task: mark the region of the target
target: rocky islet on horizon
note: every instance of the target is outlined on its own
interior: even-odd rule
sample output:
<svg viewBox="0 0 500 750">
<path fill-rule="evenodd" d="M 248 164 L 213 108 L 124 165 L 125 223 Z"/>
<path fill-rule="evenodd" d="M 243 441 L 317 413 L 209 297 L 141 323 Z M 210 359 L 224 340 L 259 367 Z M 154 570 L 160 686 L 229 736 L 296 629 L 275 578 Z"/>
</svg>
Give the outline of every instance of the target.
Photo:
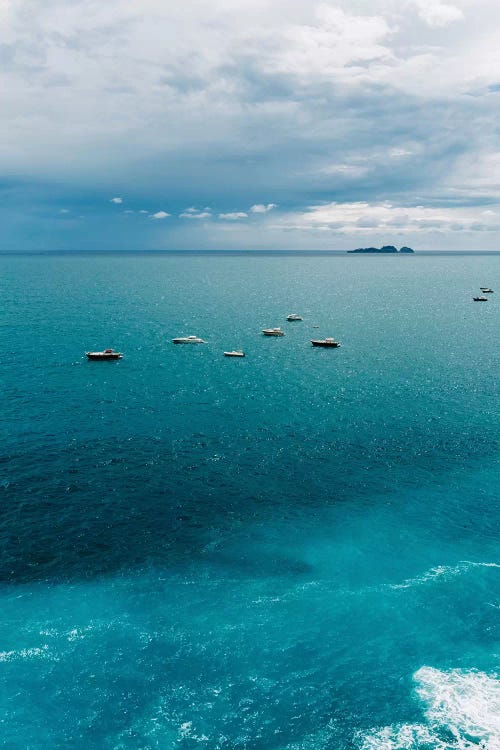
<svg viewBox="0 0 500 750">
<path fill-rule="evenodd" d="M 353 250 L 347 251 L 348 253 L 371 254 L 411 254 L 415 252 L 411 247 L 403 246 L 399 251 L 396 247 L 392 245 L 387 245 L 380 248 L 372 247 L 360 248 Z"/>
</svg>

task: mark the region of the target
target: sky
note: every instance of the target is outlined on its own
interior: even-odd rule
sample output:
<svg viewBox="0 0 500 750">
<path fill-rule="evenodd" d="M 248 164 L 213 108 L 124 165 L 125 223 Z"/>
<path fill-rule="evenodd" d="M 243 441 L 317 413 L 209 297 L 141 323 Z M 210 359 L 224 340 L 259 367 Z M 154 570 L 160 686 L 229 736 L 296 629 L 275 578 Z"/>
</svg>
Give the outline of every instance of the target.
<svg viewBox="0 0 500 750">
<path fill-rule="evenodd" d="M 409 245 L 418 250 L 500 250 L 500 3 L 496 0 L 391 0 L 187 0 L 0 0 L 0 251 L 282 250 L 340 250 L 375 244 Z"/>
</svg>

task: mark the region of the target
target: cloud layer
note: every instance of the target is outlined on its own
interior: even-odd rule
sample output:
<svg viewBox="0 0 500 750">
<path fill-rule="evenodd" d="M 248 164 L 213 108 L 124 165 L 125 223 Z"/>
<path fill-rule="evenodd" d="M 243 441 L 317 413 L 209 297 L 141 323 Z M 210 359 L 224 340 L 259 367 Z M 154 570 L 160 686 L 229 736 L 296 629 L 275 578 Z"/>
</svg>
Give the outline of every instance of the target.
<svg viewBox="0 0 500 750">
<path fill-rule="evenodd" d="M 495 30 L 500 18 L 500 6 L 492 0 L 346 0 L 312 3 L 305 0 L 194 0 L 185 6 L 171 0 L 111 0 L 103 4 L 90 0 L 12 1 L 0 4 L 2 84 L 2 117 L 0 121 L 0 166 L 3 175 L 1 212 L 9 246 L 35 242 L 80 247 L 83 233 L 89 243 L 122 246 L 123 238 L 136 247 L 255 246 L 351 246 L 348 236 L 379 227 L 391 242 L 393 231 L 408 232 L 407 243 L 496 247 L 499 231 L 486 210 L 496 211 L 500 186 L 495 176 L 500 157 L 497 115 L 500 93 L 500 53 Z"/>
</svg>

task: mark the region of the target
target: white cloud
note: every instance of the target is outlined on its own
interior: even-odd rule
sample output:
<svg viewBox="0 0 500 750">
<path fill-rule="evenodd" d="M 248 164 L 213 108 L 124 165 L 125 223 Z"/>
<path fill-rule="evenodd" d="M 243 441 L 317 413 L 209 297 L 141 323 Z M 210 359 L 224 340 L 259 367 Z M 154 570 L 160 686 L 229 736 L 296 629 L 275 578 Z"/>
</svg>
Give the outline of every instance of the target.
<svg viewBox="0 0 500 750">
<path fill-rule="evenodd" d="M 338 175 L 343 177 L 355 179 L 364 176 L 369 172 L 369 168 L 367 166 L 347 164 L 334 164 L 322 168 L 321 172 L 325 174 Z"/>
<path fill-rule="evenodd" d="M 393 159 L 402 159 L 414 155 L 415 151 L 410 149 L 404 148 L 391 148 L 389 151 L 389 157 Z"/>
<path fill-rule="evenodd" d="M 452 22 L 462 20 L 464 17 L 462 10 L 456 6 L 443 3 L 438 0 L 415 0 L 419 16 L 431 27 L 441 27 L 446 26 Z"/>
<path fill-rule="evenodd" d="M 69 209 L 60 209 L 59 213 L 62 214 L 68 214 L 70 212 Z"/>
<path fill-rule="evenodd" d="M 273 203 L 266 204 L 256 204 L 251 206 L 250 211 L 257 214 L 267 213 L 275 208 L 277 208 L 277 204 Z"/>
<path fill-rule="evenodd" d="M 179 214 L 180 218 L 193 219 L 203 219 L 208 218 L 212 216 L 211 212 L 207 209 L 201 210 L 200 210 L 193 207 L 186 209 L 181 213 Z"/>
<path fill-rule="evenodd" d="M 114 197 L 109 201 L 115 204 L 121 204 L 123 203 L 123 199 L 120 197 Z"/>
<path fill-rule="evenodd" d="M 348 68 L 364 63 L 369 65 L 376 63 L 393 61 L 395 56 L 386 42 L 393 31 L 382 15 L 355 15 L 337 7 L 324 3 L 316 5 L 313 19 L 307 24 L 285 26 L 267 60 L 263 58 L 265 65 L 282 74 L 291 74 L 304 84 L 312 76 L 325 80 L 343 73 L 349 74 Z"/>
<path fill-rule="evenodd" d="M 7 18 L 10 10 L 11 10 L 11 0 L 0 0 L 0 22 Z"/>
<path fill-rule="evenodd" d="M 280 223 L 275 226 L 291 229 L 340 232 L 354 235 L 365 234 L 370 230 L 385 233 L 389 242 L 393 232 L 424 233 L 433 230 L 450 232 L 461 231 L 498 231 L 500 227 L 492 218 L 492 212 L 487 214 L 477 207 L 456 207 L 410 206 L 394 205 L 390 202 L 374 203 L 362 202 L 334 203 L 312 206 L 304 212 L 291 213 L 283 216 Z"/>
<path fill-rule="evenodd" d="M 217 216 L 223 220 L 235 221 L 249 217 L 246 212 L 230 212 L 228 213 L 221 213 Z"/>
<path fill-rule="evenodd" d="M 170 214 L 162 210 L 150 215 L 150 218 L 157 220 L 161 220 L 166 218 L 170 216 Z"/>
<path fill-rule="evenodd" d="M 477 149 L 471 152 L 467 152 L 456 161 L 454 168 L 450 170 L 446 185 L 449 193 L 455 198 L 463 197 L 469 199 L 475 196 L 478 201 L 485 195 L 489 198 L 489 204 L 493 200 L 500 201 L 500 181 L 498 177 L 500 168 L 500 150 L 484 147 L 481 149 Z"/>
</svg>

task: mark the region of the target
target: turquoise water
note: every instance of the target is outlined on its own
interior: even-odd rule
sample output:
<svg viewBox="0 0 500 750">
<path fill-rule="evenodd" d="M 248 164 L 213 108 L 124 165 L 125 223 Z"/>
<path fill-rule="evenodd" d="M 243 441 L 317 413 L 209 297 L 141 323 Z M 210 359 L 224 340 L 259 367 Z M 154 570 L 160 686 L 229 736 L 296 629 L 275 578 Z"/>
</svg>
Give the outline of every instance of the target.
<svg viewBox="0 0 500 750">
<path fill-rule="evenodd" d="M 500 748 L 499 619 L 500 615 L 498 375 L 499 371 L 500 257 L 339 257 L 324 258 L 110 257 L 1 258 L 0 575 L 0 746 L 12 749 L 338 750 Z M 111 346 L 125 352 L 120 363 L 88 363 L 82 353 Z M 313 350 L 310 337 L 333 335 L 344 343 L 338 350 Z M 173 346 L 172 336 L 200 334 L 209 343 L 196 347 Z M 471 302 L 480 285 L 498 287 L 486 305 Z M 260 328 L 281 325 L 287 333 L 282 339 L 264 339 Z M 223 358 L 223 350 L 242 347 L 248 356 L 242 360 Z M 303 323 L 285 323 L 289 312 L 302 313 Z"/>
</svg>

